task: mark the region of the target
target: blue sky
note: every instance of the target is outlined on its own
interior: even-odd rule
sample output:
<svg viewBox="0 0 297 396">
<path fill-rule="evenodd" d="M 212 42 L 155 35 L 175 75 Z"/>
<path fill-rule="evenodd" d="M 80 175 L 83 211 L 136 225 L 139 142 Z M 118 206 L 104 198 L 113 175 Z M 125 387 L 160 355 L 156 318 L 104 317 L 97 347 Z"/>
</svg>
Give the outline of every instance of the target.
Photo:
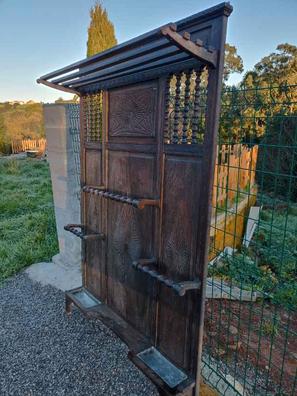
<svg viewBox="0 0 297 396">
<path fill-rule="evenodd" d="M 70 95 L 36 84 L 36 77 L 85 57 L 86 50 L 87 30 L 89 22 L 89 9 L 95 0 L 0 0 L 0 101 L 11 100 L 27 100 L 32 99 L 37 101 L 50 102 L 61 96 L 66 98 Z M 234 11 L 229 20 L 227 41 L 238 48 L 238 52 L 243 58 L 245 70 L 251 69 L 256 62 L 274 50 L 279 43 L 287 42 L 297 45 L 297 0 L 232 0 Z M 168 22 L 173 22 L 221 2 L 210 0 L 105 0 L 104 4 L 115 26 L 117 38 L 119 43 Z M 242 77 L 235 75 L 230 79 L 234 84 Z"/>
</svg>

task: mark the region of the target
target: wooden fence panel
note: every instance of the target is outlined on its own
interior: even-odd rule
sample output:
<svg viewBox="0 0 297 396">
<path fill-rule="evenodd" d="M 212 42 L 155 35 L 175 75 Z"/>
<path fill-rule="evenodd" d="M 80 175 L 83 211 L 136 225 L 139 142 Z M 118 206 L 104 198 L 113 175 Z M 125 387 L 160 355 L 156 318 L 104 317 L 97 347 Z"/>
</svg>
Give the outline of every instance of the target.
<svg viewBox="0 0 297 396">
<path fill-rule="evenodd" d="M 28 150 L 36 150 L 41 153 L 44 153 L 46 146 L 46 141 L 45 137 L 40 139 L 25 139 L 16 141 L 12 141 L 11 145 L 12 147 L 12 153 L 14 154 L 27 151 Z"/>
<path fill-rule="evenodd" d="M 223 145 L 218 149 L 214 180 L 212 203 L 212 207 L 222 207 L 227 204 L 231 204 L 236 199 L 237 195 L 240 191 L 244 191 L 255 184 L 255 179 L 256 165 L 258 153 L 258 146 L 254 146 L 250 148 L 244 145 L 236 144 L 232 147 L 227 145 Z"/>
</svg>

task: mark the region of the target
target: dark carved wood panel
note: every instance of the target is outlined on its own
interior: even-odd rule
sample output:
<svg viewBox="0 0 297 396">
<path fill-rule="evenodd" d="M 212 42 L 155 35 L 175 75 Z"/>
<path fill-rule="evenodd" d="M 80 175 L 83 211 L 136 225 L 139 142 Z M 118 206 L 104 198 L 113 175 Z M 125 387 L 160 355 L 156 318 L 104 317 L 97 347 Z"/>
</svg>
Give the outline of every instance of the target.
<svg viewBox="0 0 297 396">
<path fill-rule="evenodd" d="M 142 257 L 150 257 L 154 254 L 153 235 L 155 209 L 150 207 L 140 210 L 124 204 L 113 202 L 108 202 L 108 252 L 107 256 L 108 266 L 108 302 L 111 307 L 138 330 L 150 337 L 154 308 L 151 298 L 153 291 L 153 281 L 132 268 L 132 262 Z M 110 190 L 134 196 L 152 198 L 154 193 L 155 159 L 153 155 L 147 154 L 109 151 L 109 173 L 108 178 Z"/>
<path fill-rule="evenodd" d="M 105 297 L 102 285 L 104 273 L 104 261 L 103 259 L 105 242 L 100 240 L 90 240 L 85 242 L 85 257 L 87 264 L 85 267 L 85 280 L 87 288 L 97 297 L 100 299 L 104 299 Z M 84 205 L 85 203 L 84 219 L 82 219 L 82 223 L 86 225 L 88 233 L 97 232 L 103 232 L 102 219 L 102 206 L 100 200 L 94 195 L 84 193 Z M 86 149 L 85 152 L 85 180 L 87 185 L 91 185 L 98 186 L 102 184 L 102 150 Z"/>
<path fill-rule="evenodd" d="M 154 183 L 156 175 L 155 174 L 156 170 L 155 157 L 153 154 L 138 153 L 119 151 L 109 151 L 109 163 L 108 186 L 110 190 L 119 192 L 136 197 L 154 198 L 155 183 Z"/>
<path fill-rule="evenodd" d="M 102 285 L 105 270 L 104 265 L 104 260 L 103 258 L 105 241 L 99 240 L 89 240 L 85 242 L 85 257 L 87 264 L 85 267 L 85 277 L 86 287 L 98 298 L 104 300 L 105 298 L 104 289 Z M 97 197 L 91 194 L 85 194 L 85 223 L 87 226 L 87 233 L 98 232 L 102 232 L 102 225 L 101 218 L 102 220 L 101 205 Z"/>
<path fill-rule="evenodd" d="M 109 94 L 109 100 L 110 104 L 109 109 L 109 136 L 112 137 L 120 136 L 135 137 L 151 137 L 155 136 L 156 120 L 157 88 L 156 84 L 143 84 L 121 89 L 112 90 Z"/>
<path fill-rule="evenodd" d="M 102 154 L 101 150 L 95 150 L 87 149 L 85 154 L 86 170 L 86 185 L 100 186 L 102 183 L 102 167 L 101 162 L 102 158 Z"/>
<path fill-rule="evenodd" d="M 174 156 L 167 156 L 165 160 L 163 217 L 162 232 L 162 256 L 160 260 L 160 270 L 169 277 L 177 281 L 192 280 L 195 252 L 195 247 L 197 239 L 197 218 L 199 203 L 200 164 L 198 159 Z M 191 318 L 189 314 L 195 300 L 199 303 L 195 291 L 187 293 L 185 297 L 181 298 L 168 288 L 161 286 L 159 295 L 158 326 L 158 333 L 157 346 L 162 351 L 174 362 L 185 369 L 189 369 L 189 352 L 186 347 L 191 344 L 190 337 Z"/>
</svg>

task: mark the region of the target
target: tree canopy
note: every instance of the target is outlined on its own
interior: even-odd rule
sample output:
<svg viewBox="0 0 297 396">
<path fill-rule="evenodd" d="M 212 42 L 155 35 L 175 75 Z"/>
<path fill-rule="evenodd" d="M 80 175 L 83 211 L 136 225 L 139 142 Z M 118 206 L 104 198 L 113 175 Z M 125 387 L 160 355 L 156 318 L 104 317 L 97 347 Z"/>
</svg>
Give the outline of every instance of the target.
<svg viewBox="0 0 297 396">
<path fill-rule="evenodd" d="M 253 70 L 247 72 L 243 79 L 243 84 L 251 87 L 257 85 L 277 85 L 288 84 L 290 85 L 297 84 L 297 46 L 286 43 L 277 45 L 276 51 L 264 57 L 254 66 Z"/>
<path fill-rule="evenodd" d="M 42 103 L 13 104 L 7 103 L 0 103 L 0 152 L 8 152 L 10 145 L 13 140 L 18 140 L 30 138 L 33 139 L 44 137 L 44 128 L 42 107 Z"/>
<path fill-rule="evenodd" d="M 244 69 L 243 62 L 243 61 L 240 55 L 238 55 L 236 47 L 230 44 L 226 43 L 225 46 L 224 65 L 223 80 L 225 84 L 226 84 L 229 77 L 232 73 L 242 73 Z M 202 74 L 201 80 L 204 87 L 207 85 L 208 75 L 208 71 L 206 68 Z"/>
<path fill-rule="evenodd" d="M 275 82 L 280 84 L 286 82 L 289 84 L 293 84 L 297 83 L 297 46 L 286 43 L 277 46 L 276 51 L 265 57 L 259 62 L 255 65 L 254 70 L 256 74 L 259 79 L 269 83 Z"/>
<path fill-rule="evenodd" d="M 113 23 L 109 19 L 106 9 L 98 2 L 90 9 L 90 15 L 91 21 L 88 30 L 87 53 L 87 57 L 89 57 L 112 47 L 117 44 L 117 40 L 115 36 L 115 31 Z"/>
<path fill-rule="evenodd" d="M 224 81 L 226 82 L 228 79 L 231 73 L 242 73 L 244 69 L 243 64 L 243 60 L 237 52 L 237 48 L 234 46 L 227 43 L 225 45 L 225 51 L 224 72 Z"/>
</svg>

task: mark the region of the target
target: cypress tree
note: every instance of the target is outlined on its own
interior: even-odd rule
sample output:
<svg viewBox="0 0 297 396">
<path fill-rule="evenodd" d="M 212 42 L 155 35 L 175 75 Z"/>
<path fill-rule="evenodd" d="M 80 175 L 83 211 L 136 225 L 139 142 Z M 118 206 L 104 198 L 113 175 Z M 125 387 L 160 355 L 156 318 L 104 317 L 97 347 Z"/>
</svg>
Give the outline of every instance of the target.
<svg viewBox="0 0 297 396">
<path fill-rule="evenodd" d="M 112 47 L 118 43 L 115 36 L 115 31 L 113 23 L 109 19 L 106 9 L 98 2 L 90 9 L 90 15 L 91 21 L 88 30 L 87 53 L 87 58 L 95 54 L 103 51 Z"/>
</svg>

